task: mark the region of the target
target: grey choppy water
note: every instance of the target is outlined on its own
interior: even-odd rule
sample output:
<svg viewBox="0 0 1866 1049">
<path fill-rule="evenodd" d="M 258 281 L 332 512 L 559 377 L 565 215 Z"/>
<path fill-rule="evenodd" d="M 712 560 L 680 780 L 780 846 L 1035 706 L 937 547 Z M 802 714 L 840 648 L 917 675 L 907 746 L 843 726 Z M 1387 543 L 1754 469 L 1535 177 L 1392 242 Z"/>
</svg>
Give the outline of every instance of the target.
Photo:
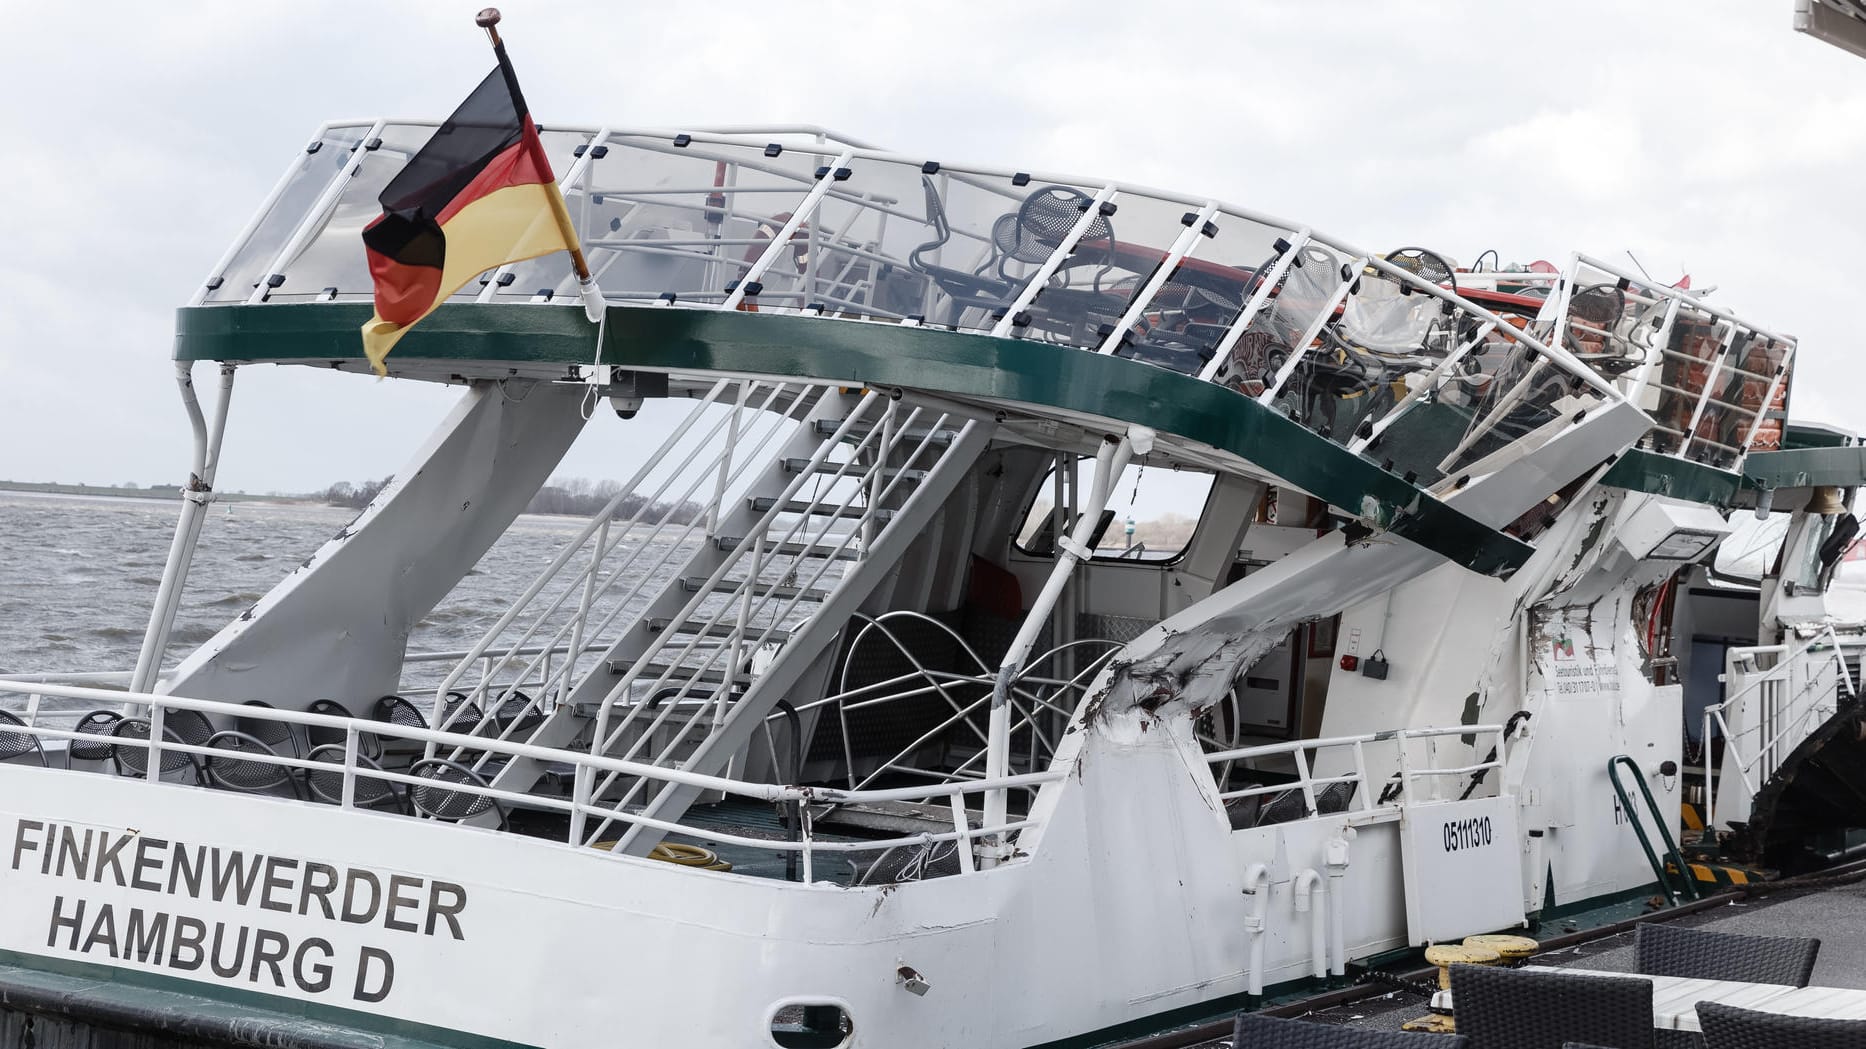
<svg viewBox="0 0 1866 1049">
<path fill-rule="evenodd" d="M 0 675 L 80 671 L 121 671 L 133 668 L 173 535 L 180 504 L 173 501 L 0 492 Z M 313 505 L 242 503 L 210 508 L 164 665 L 168 666 L 240 614 L 355 516 L 354 511 Z M 417 626 L 410 639 L 411 652 L 467 649 L 549 561 L 587 523 L 583 519 L 524 516 L 496 543 L 454 593 Z"/>
</svg>

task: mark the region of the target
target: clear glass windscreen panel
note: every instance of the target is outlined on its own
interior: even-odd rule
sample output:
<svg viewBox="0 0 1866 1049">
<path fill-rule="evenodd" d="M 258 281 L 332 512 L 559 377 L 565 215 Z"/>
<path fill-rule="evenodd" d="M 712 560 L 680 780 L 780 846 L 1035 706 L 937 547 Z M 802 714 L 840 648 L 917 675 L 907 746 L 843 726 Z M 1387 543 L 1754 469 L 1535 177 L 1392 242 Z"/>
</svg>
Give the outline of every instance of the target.
<svg viewBox="0 0 1866 1049">
<path fill-rule="evenodd" d="M 205 293 L 205 303 L 234 303 L 246 301 L 267 275 L 274 260 L 332 182 L 339 176 L 373 124 L 326 128 L 316 142 L 317 148 L 299 156 L 282 191 L 220 274 L 215 275 L 220 283 Z"/>
<path fill-rule="evenodd" d="M 1255 287 L 1255 275 L 1276 252 L 1275 243 L 1286 231 L 1222 213 L 1201 223 L 1199 207 L 1184 202 L 1123 193 L 1104 237 L 1085 238 L 1058 273 L 1064 284 L 1053 281 L 1037 295 L 1037 304 L 1063 308 L 1067 318 L 1080 324 L 1097 349 L 1124 317 L 1135 315 L 1112 350 L 1113 354 L 1190 375 L 1198 375 L 1217 352 Z M 1186 251 L 1177 261 L 1172 258 L 1174 246 L 1183 243 Z M 1242 366 L 1226 370 L 1227 377 L 1252 370 Z M 1156 282 L 1158 286 L 1144 302 L 1139 301 Z"/>
<path fill-rule="evenodd" d="M 1174 267 L 1117 353 L 1189 374 L 1200 374 L 1225 342 L 1279 251 L 1277 242 L 1290 243 L 1295 233 L 1222 211 L 1210 219 L 1212 234 L 1194 237 L 1188 253 Z M 1274 368 L 1267 352 L 1269 340 L 1251 335 L 1247 329 L 1231 344 L 1213 375 L 1215 381 L 1253 397 L 1261 393 Z M 1187 209 L 1182 207 L 1170 220 L 1182 226 Z"/>
<path fill-rule="evenodd" d="M 875 186 L 875 192 L 899 197 L 903 221 L 890 232 L 889 243 L 901 252 L 912 286 L 918 289 L 919 303 L 909 314 L 920 316 L 927 325 L 962 331 L 989 332 L 1008 309 L 1037 265 L 1004 258 L 993 231 L 1008 230 L 1031 187 L 1014 185 L 1010 177 L 950 169 L 903 166 L 863 160 L 855 181 Z"/>
<path fill-rule="evenodd" d="M 927 318 L 950 313 L 936 263 L 925 260 L 941 251 L 942 199 L 935 199 L 938 175 L 925 172 L 920 164 L 858 157 L 849 164 L 850 177 L 832 182 L 811 218 L 807 231 L 799 230 L 807 250 L 800 260 L 793 255 L 783 277 L 798 280 L 804 306 L 819 307 L 830 316 L 898 322 L 913 316 Z M 948 226 L 946 244 L 953 240 Z"/>
<path fill-rule="evenodd" d="M 373 284 L 361 239 L 363 229 L 382 213 L 378 198 L 383 189 L 432 136 L 435 124 L 403 124 L 384 127 L 380 145 L 365 156 L 335 205 L 323 219 L 317 233 L 283 269 L 285 282 L 268 297 L 269 302 L 307 301 L 331 298 L 352 300 L 373 298 Z M 568 170 L 575 147 L 588 139 L 587 133 L 545 130 L 539 134 L 554 172 Z M 471 301 L 480 288 L 470 280 L 450 301 Z"/>
<path fill-rule="evenodd" d="M 719 303 L 727 296 L 727 284 L 743 279 L 798 208 L 814 183 L 814 171 L 835 158 L 787 147 L 771 158 L 762 143 L 722 143 L 695 141 L 682 148 L 667 137 L 617 134 L 607 139 L 605 156 L 590 159 L 581 177 L 565 187 L 566 201 L 594 276 L 608 300 L 655 300 L 671 294 L 678 303 Z M 510 267 L 515 279 L 495 289 L 495 297 L 514 296 L 530 299 L 546 288 L 557 295 L 574 293 L 575 285 L 568 268 L 546 258 Z M 807 233 L 801 226 L 789 253 L 781 253 L 763 280 L 766 290 L 752 303 L 795 306 L 799 291 L 787 277 L 798 272 L 799 258 L 807 255 Z"/>
<path fill-rule="evenodd" d="M 1643 442 L 1650 450 L 1731 469 L 1748 448 L 1775 449 L 1781 446 L 1793 345 L 1688 306 L 1681 306 L 1659 350 L 1660 364 L 1639 397 L 1656 423 Z"/>
</svg>

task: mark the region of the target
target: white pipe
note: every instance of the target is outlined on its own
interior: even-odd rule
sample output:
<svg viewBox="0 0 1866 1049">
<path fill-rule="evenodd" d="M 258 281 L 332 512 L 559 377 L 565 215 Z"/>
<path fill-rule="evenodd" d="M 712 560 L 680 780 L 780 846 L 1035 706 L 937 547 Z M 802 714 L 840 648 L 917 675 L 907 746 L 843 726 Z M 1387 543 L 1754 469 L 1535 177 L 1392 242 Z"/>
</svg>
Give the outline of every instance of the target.
<svg viewBox="0 0 1866 1049">
<path fill-rule="evenodd" d="M 1254 996 L 1262 996 L 1264 986 L 1264 969 L 1263 965 L 1265 922 L 1270 892 L 1268 865 L 1260 862 L 1249 865 L 1244 875 L 1242 892 L 1253 899 L 1244 921 L 1244 926 L 1250 938 L 1247 980 L 1247 992 Z"/>
<path fill-rule="evenodd" d="M 1328 905 L 1326 888 L 1321 875 L 1310 867 L 1297 875 L 1294 885 L 1295 912 L 1310 913 L 1311 972 L 1314 977 L 1326 977 L 1328 970 L 1328 948 L 1326 926 Z"/>
<path fill-rule="evenodd" d="M 1344 975 L 1346 958 L 1344 928 L 1345 895 L 1342 890 L 1342 882 L 1349 865 L 1349 835 L 1356 833 L 1350 828 L 1344 828 L 1343 835 L 1330 839 L 1324 844 L 1325 866 L 1327 870 L 1328 890 L 1333 905 L 1328 908 L 1328 925 L 1329 947 L 1332 957 L 1331 973 L 1337 976 Z"/>
<path fill-rule="evenodd" d="M 198 402 L 192 380 L 192 364 L 177 361 L 176 378 L 195 439 L 189 479 L 182 493 L 182 509 L 130 685 L 131 692 L 148 692 L 157 675 L 179 605 L 180 596 L 209 503 L 230 401 L 235 368 L 223 364 L 215 419 L 211 434 Z"/>
</svg>

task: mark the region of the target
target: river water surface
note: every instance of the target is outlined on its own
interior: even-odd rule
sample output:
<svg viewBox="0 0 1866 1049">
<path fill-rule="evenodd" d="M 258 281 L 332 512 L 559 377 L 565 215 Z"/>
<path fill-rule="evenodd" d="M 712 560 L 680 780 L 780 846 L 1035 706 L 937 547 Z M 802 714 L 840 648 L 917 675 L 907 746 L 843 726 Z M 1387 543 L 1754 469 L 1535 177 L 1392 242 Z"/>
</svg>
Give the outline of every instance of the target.
<svg viewBox="0 0 1866 1049">
<path fill-rule="evenodd" d="M 179 501 L 0 492 L 0 675 L 80 671 L 127 671 L 134 667 L 179 515 Z M 356 511 L 308 504 L 242 502 L 210 506 L 164 664 L 168 667 L 241 614 L 356 515 Z M 410 652 L 468 649 L 587 521 L 583 519 L 525 515 L 518 520 L 444 602 L 419 623 L 410 638 Z"/>
</svg>

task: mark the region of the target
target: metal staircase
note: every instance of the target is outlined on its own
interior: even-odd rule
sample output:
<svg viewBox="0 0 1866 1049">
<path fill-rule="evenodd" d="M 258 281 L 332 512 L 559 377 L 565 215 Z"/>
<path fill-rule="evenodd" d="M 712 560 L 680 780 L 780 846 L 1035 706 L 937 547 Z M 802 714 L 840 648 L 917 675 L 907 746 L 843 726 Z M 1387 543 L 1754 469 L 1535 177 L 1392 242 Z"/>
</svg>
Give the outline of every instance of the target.
<svg viewBox="0 0 1866 1049">
<path fill-rule="evenodd" d="M 553 748 L 572 747 L 664 767 L 722 767 L 774 705 L 820 655 L 985 448 L 990 425 L 876 393 L 832 387 L 720 382 L 586 531 L 564 549 L 437 690 L 437 708 L 475 665 L 486 665 L 485 682 L 467 694 L 477 708 L 502 712 L 472 730 Z M 528 791 L 545 769 L 528 758 L 485 769 L 483 755 L 462 754 L 501 787 Z M 612 777 L 575 787 L 580 795 L 616 803 L 636 803 L 643 784 Z M 442 725 L 458 732 L 473 728 L 458 702 Z M 692 499 L 703 482 L 711 482 L 710 502 Z"/>
</svg>

